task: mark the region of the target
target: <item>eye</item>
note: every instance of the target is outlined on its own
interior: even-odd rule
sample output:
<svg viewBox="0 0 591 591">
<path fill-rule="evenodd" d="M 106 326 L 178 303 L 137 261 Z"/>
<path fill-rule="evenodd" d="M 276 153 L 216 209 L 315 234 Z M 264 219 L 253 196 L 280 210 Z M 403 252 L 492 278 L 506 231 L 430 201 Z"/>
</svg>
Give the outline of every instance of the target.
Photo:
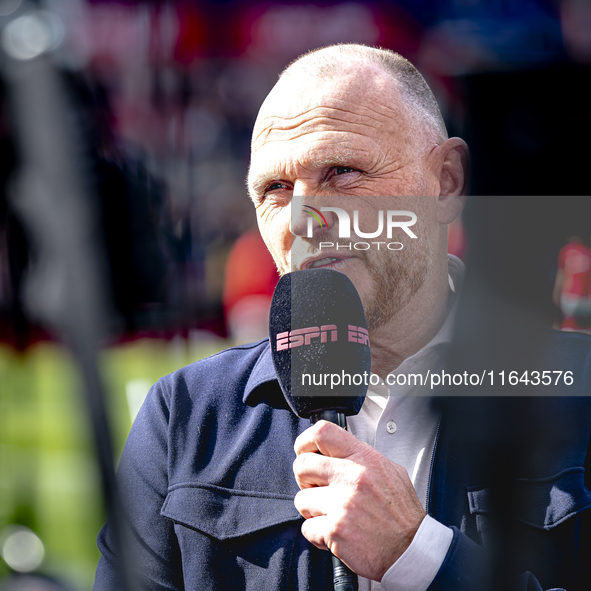
<svg viewBox="0 0 591 591">
<path fill-rule="evenodd" d="M 265 187 L 264 191 L 264 195 L 271 192 L 288 188 L 286 184 L 284 183 L 278 182 L 274 182 Z"/>
<path fill-rule="evenodd" d="M 337 166 L 335 167 L 334 168 L 334 174 L 337 175 L 341 175 L 346 174 L 350 172 L 357 172 L 357 170 L 351 167 L 345 166 Z"/>
</svg>

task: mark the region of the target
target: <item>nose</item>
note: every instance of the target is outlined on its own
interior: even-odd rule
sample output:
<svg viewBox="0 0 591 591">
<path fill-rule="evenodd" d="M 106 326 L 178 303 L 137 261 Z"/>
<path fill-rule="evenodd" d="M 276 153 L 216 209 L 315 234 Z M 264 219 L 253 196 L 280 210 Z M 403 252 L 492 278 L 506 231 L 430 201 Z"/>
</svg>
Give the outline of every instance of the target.
<svg viewBox="0 0 591 591">
<path fill-rule="evenodd" d="M 291 219 L 290 230 L 293 235 L 306 238 L 312 238 L 315 234 L 328 231 L 334 226 L 335 219 L 333 213 L 321 211 L 321 206 L 316 198 L 293 196 L 291 206 Z M 315 204 L 309 204 L 312 200 Z"/>
</svg>

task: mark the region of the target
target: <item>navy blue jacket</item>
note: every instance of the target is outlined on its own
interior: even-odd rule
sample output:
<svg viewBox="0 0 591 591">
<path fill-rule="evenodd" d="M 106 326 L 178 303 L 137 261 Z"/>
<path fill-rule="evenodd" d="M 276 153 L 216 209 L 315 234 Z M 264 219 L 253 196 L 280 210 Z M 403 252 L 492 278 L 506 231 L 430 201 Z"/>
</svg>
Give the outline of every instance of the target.
<svg viewBox="0 0 591 591">
<path fill-rule="evenodd" d="M 234 590 L 324 590 L 332 588 L 329 554 L 314 547 L 300 533 L 302 519 L 292 503 L 298 489 L 292 470 L 294 439 L 310 425 L 289 412 L 277 383 L 267 341 L 230 349 L 162 378 L 151 390 L 133 426 L 119 466 L 118 477 L 131 531 L 129 540 L 141 589 Z M 491 588 L 510 588 L 510 581 L 518 581 L 518 589 L 591 589 L 588 569 L 591 562 L 586 512 L 591 505 L 591 495 L 584 483 L 584 466 L 590 431 L 591 400 L 588 396 L 591 371 L 591 338 L 553 332 L 544 368 L 573 369 L 576 381 L 572 386 L 553 389 L 556 397 L 512 398 L 450 397 L 434 399 L 443 414 L 432 461 L 427 510 L 436 520 L 453 527 L 454 537 L 448 555 L 429 591 L 472 591 Z M 101 556 L 94 590 L 118 590 L 108 523 L 99 536 Z"/>
</svg>

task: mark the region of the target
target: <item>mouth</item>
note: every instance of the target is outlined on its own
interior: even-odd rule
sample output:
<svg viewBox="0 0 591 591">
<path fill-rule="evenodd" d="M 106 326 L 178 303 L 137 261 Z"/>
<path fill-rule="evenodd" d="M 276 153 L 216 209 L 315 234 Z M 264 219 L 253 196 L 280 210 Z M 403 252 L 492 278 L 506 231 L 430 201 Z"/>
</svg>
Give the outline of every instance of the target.
<svg viewBox="0 0 591 591">
<path fill-rule="evenodd" d="M 315 261 L 308 267 L 309 269 L 316 268 L 324 266 L 327 266 L 337 261 L 338 259 L 334 257 L 328 257 Z"/>
<path fill-rule="evenodd" d="M 304 261 L 300 266 L 300 270 L 320 268 L 328 268 L 337 269 L 343 266 L 348 261 L 356 257 L 350 256 L 346 257 L 324 256 L 322 257 L 311 258 Z"/>
</svg>

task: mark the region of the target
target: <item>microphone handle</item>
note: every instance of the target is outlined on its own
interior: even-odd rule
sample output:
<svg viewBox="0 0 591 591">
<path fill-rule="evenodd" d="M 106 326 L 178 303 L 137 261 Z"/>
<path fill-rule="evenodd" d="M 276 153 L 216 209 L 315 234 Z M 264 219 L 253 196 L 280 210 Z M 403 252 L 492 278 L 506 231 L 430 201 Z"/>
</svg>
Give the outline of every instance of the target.
<svg viewBox="0 0 591 591">
<path fill-rule="evenodd" d="M 358 579 L 357 574 L 350 569 L 337 557 L 332 554 L 333 579 L 334 591 L 358 591 Z M 313 414 L 310 418 L 312 425 L 320 420 L 324 420 L 336 424 L 346 430 L 346 414 L 331 410 L 325 410 Z"/>
</svg>

